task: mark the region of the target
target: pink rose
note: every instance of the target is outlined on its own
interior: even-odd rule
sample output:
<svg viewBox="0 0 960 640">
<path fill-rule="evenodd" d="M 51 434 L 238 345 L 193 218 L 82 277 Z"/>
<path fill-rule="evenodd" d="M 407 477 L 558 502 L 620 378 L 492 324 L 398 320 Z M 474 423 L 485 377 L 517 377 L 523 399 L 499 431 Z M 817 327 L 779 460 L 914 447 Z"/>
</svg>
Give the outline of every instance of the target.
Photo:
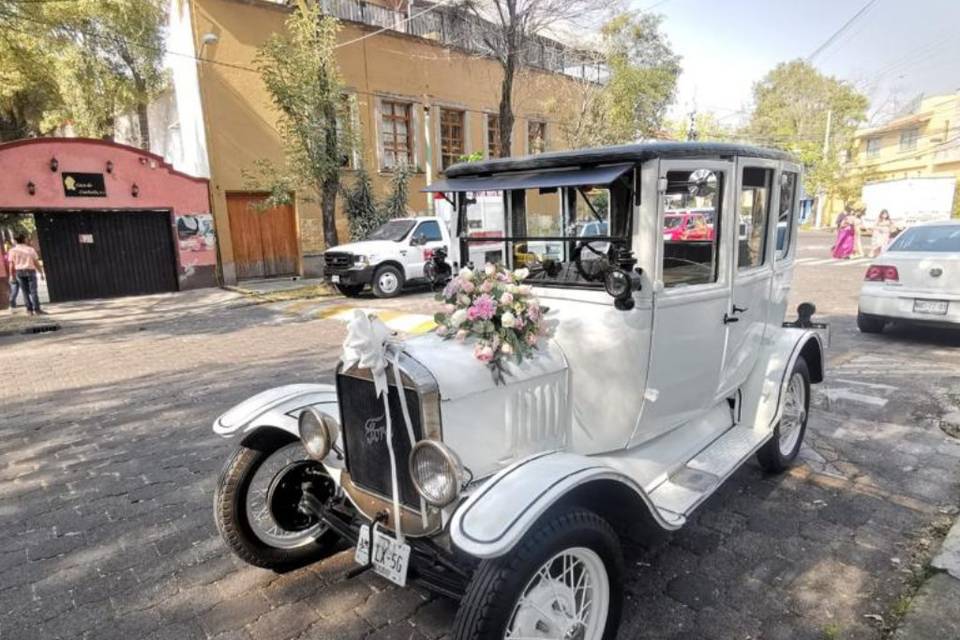
<svg viewBox="0 0 960 640">
<path fill-rule="evenodd" d="M 481 292 L 486 293 L 490 293 L 494 286 L 493 281 L 487 280 L 483 282 L 480 288 Z"/>
<path fill-rule="evenodd" d="M 468 310 L 468 319 L 472 321 L 477 319 L 488 320 L 492 318 L 496 311 L 496 303 L 490 295 L 486 294 L 482 294 L 474 300 L 473 304 Z"/>
<path fill-rule="evenodd" d="M 493 358 L 493 350 L 490 346 L 479 343 L 475 346 L 474 355 L 480 361 L 485 363 L 490 362 Z"/>
<path fill-rule="evenodd" d="M 461 284 L 462 289 L 465 293 L 470 294 L 475 290 L 475 284 L 471 281 L 466 281 Z"/>
<path fill-rule="evenodd" d="M 464 341 L 469 334 L 468 330 L 464 329 L 460 329 L 456 334 L 455 336 L 458 341 Z"/>
<path fill-rule="evenodd" d="M 536 346 L 538 341 L 538 337 L 536 333 L 527 334 L 526 341 L 529 346 Z"/>
<path fill-rule="evenodd" d="M 444 312 L 449 315 L 453 313 L 457 309 L 456 305 L 447 303 L 449 304 L 444 304 Z"/>
<path fill-rule="evenodd" d="M 501 295 L 500 300 L 500 304 L 507 306 L 513 304 L 513 296 L 510 292 L 506 292 Z"/>
<path fill-rule="evenodd" d="M 436 329 L 436 333 L 441 336 L 447 335 L 448 331 L 448 327 L 444 325 L 439 325 Z"/>
</svg>

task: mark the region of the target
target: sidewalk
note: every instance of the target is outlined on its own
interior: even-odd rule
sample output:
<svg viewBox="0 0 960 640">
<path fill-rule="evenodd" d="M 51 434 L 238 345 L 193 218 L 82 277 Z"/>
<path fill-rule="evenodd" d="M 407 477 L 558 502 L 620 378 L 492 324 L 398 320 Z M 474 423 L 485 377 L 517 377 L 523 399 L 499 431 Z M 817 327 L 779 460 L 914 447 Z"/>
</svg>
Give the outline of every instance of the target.
<svg viewBox="0 0 960 640">
<path fill-rule="evenodd" d="M 943 543 L 939 552 L 931 561 L 931 569 L 936 572 L 926 580 L 910 603 L 910 607 L 897 630 L 892 637 L 896 640 L 944 640 L 960 638 L 960 518 L 957 518 Z"/>
</svg>

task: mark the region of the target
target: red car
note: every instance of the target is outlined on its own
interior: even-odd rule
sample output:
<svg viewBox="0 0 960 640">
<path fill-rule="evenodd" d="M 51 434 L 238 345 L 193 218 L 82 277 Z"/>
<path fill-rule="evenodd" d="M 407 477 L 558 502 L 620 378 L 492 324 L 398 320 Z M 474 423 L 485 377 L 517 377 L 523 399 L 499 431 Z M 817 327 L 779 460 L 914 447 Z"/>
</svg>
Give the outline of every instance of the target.
<svg viewBox="0 0 960 640">
<path fill-rule="evenodd" d="M 712 212 L 689 211 L 667 212 L 664 219 L 664 241 L 691 241 L 714 240 L 715 233 L 712 221 Z"/>
</svg>

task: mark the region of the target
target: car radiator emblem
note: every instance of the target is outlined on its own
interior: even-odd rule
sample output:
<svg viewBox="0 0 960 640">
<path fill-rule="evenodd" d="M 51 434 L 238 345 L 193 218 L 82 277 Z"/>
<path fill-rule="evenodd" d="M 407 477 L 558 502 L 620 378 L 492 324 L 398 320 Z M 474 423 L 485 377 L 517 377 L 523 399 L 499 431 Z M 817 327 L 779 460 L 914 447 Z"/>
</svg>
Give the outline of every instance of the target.
<svg viewBox="0 0 960 640">
<path fill-rule="evenodd" d="M 364 426 L 364 433 L 366 442 L 368 446 L 382 442 L 385 438 L 386 432 L 385 415 L 372 418 L 365 421 Z"/>
</svg>

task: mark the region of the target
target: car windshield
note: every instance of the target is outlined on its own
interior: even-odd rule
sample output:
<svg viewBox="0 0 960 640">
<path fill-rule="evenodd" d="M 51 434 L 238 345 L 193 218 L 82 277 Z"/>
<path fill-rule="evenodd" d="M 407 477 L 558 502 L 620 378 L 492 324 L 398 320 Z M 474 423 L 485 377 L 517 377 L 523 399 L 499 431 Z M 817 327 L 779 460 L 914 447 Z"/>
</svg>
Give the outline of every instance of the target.
<svg viewBox="0 0 960 640">
<path fill-rule="evenodd" d="M 665 229 L 671 229 L 679 227 L 683 220 L 683 216 L 677 215 L 667 215 L 666 217 L 665 215 L 664 226 Z"/>
<path fill-rule="evenodd" d="M 891 245 L 887 251 L 894 252 L 898 251 L 909 252 L 953 252 L 960 253 L 960 225 L 938 225 L 934 226 L 915 227 L 904 231 Z"/>
<path fill-rule="evenodd" d="M 366 240 L 382 240 L 400 242 L 409 233 L 415 223 L 413 220 L 390 220 L 371 232 L 366 238 Z"/>
<path fill-rule="evenodd" d="M 589 286 L 602 286 L 603 276 L 620 248 L 629 248 L 629 228 L 632 198 L 632 174 L 625 174 L 610 184 L 555 187 L 535 187 L 502 191 L 502 221 L 496 222 L 489 216 L 481 216 L 470 211 L 470 200 L 466 200 L 461 227 L 469 230 L 466 236 L 460 235 L 466 243 L 470 262 L 478 265 L 488 261 L 505 262 L 510 269 L 529 269 L 529 280 L 534 284 Z"/>
</svg>

